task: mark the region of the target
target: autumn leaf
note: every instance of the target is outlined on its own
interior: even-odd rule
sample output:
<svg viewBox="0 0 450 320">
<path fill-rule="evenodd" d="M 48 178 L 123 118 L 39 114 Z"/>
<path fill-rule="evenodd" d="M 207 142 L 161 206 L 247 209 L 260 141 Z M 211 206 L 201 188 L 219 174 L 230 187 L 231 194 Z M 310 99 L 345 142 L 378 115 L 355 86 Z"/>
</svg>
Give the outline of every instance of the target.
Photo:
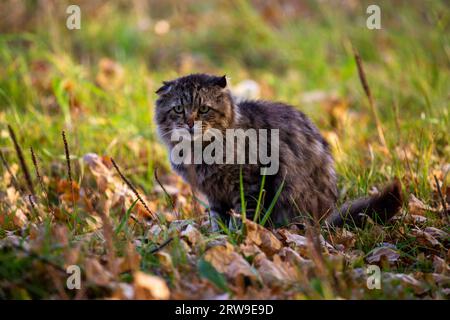
<svg viewBox="0 0 450 320">
<path fill-rule="evenodd" d="M 265 253 L 270 256 L 276 253 L 282 248 L 282 244 L 280 240 L 278 240 L 274 234 L 265 228 L 258 224 L 249 220 L 245 220 L 246 230 L 246 242 L 255 244 L 257 246 Z"/>
<path fill-rule="evenodd" d="M 412 230 L 411 231 L 411 235 L 414 236 L 419 243 L 425 246 L 430 246 L 432 247 L 437 246 L 441 246 L 441 243 L 430 233 L 416 228 Z"/>
<path fill-rule="evenodd" d="M 112 275 L 97 259 L 93 258 L 88 258 L 85 262 L 86 276 L 87 280 L 97 285 L 102 286 L 107 286 L 113 278 Z"/>
<path fill-rule="evenodd" d="M 438 210 L 426 205 L 412 194 L 411 193 L 408 203 L 408 210 L 409 214 L 414 215 L 419 215 L 423 216 L 427 212 L 437 212 Z"/>
<path fill-rule="evenodd" d="M 202 241 L 202 236 L 200 232 L 191 224 L 189 224 L 180 234 L 180 236 L 185 238 L 190 242 L 192 246 L 194 246 L 198 244 Z"/>
<path fill-rule="evenodd" d="M 62 200 L 68 203 L 71 203 L 72 201 L 76 202 L 79 200 L 80 196 L 80 187 L 76 181 L 72 181 L 72 183 L 71 184 L 69 180 L 62 179 L 58 181 L 57 188 L 57 192 L 59 193 Z"/>
<path fill-rule="evenodd" d="M 293 282 L 296 280 L 296 269 L 292 267 L 289 263 L 283 262 L 278 255 L 273 255 L 273 261 L 262 255 L 260 255 L 255 258 L 255 264 L 258 271 L 264 282 L 265 283 L 270 286 L 283 286 Z"/>
<path fill-rule="evenodd" d="M 366 257 L 366 261 L 369 263 L 381 262 L 384 258 L 385 259 L 390 262 L 395 262 L 399 259 L 400 255 L 397 251 L 398 250 L 392 249 L 394 248 L 383 246 L 385 247 L 379 247 L 374 249 L 368 253 Z"/>
<path fill-rule="evenodd" d="M 164 280 L 159 277 L 147 274 L 141 271 L 137 271 L 133 273 L 135 296 L 136 299 L 165 300 L 170 298 L 170 292 Z"/>
<path fill-rule="evenodd" d="M 257 280 L 257 275 L 252 269 L 250 265 L 241 255 L 236 252 L 231 244 L 227 242 L 225 245 L 214 246 L 206 251 L 204 258 L 207 262 L 211 263 L 216 270 L 226 275 L 230 279 L 239 281 L 238 278 L 247 277 L 253 280 Z"/>
</svg>

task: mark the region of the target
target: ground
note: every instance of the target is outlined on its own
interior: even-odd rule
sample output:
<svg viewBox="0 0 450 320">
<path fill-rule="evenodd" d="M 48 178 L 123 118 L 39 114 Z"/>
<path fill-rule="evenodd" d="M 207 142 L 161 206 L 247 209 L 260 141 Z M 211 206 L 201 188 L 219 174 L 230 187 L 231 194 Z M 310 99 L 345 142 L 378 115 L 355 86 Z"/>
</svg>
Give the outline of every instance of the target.
<svg viewBox="0 0 450 320">
<path fill-rule="evenodd" d="M 395 299 L 418 298 L 449 299 L 450 289 L 448 209 L 450 205 L 449 88 L 449 8 L 445 1 L 380 1 L 349 1 L 331 2 L 299 1 L 196 1 L 171 2 L 149 1 L 73 1 L 81 7 L 81 30 L 66 28 L 66 1 L 6 1 L 0 3 L 0 12 L 9 12 L 0 22 L 0 147 L 2 159 L 0 186 L 0 298 L 70 298 L 113 298 L 190 299 L 194 298 L 253 299 Z M 294 224 L 274 231 L 259 221 L 245 221 L 238 231 L 210 232 L 207 204 L 170 170 L 165 149 L 158 140 L 153 120 L 155 92 L 161 81 L 194 72 L 226 74 L 234 91 L 292 104 L 312 118 L 331 145 L 339 176 L 340 202 L 369 194 L 396 177 L 401 181 L 404 205 L 400 213 L 385 226 L 370 222 L 362 229 L 349 225 L 336 230 Z M 366 28 L 366 7 L 376 2 L 381 10 L 381 30 Z M 360 56 L 374 104 L 369 103 L 355 60 L 355 50 Z M 72 276 L 80 271 L 80 290 Z"/>
</svg>

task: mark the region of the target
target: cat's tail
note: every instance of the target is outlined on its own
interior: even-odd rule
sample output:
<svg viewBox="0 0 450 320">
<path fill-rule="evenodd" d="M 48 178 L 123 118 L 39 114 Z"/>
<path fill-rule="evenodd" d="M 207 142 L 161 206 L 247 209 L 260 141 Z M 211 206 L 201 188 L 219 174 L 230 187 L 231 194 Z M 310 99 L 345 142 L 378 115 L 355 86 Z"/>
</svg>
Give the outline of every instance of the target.
<svg viewBox="0 0 450 320">
<path fill-rule="evenodd" d="M 344 203 L 340 208 L 335 210 L 326 220 L 326 222 L 329 226 L 336 227 L 340 227 L 346 224 L 353 225 L 359 227 L 363 226 L 367 217 L 368 216 L 376 222 L 382 223 L 387 221 L 395 215 L 400 209 L 402 205 L 402 200 L 401 185 L 400 180 L 396 179 L 385 187 L 382 191 L 375 195 L 358 199 Z"/>
</svg>

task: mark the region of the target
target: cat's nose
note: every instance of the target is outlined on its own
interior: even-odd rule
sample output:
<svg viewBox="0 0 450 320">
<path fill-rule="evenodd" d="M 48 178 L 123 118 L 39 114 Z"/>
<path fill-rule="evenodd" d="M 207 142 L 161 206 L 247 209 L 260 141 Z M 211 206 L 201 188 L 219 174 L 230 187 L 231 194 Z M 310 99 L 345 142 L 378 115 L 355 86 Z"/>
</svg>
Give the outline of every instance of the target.
<svg viewBox="0 0 450 320">
<path fill-rule="evenodd" d="M 190 119 L 187 119 L 187 124 L 190 129 L 192 129 L 194 125 L 194 121 L 191 117 Z"/>
</svg>

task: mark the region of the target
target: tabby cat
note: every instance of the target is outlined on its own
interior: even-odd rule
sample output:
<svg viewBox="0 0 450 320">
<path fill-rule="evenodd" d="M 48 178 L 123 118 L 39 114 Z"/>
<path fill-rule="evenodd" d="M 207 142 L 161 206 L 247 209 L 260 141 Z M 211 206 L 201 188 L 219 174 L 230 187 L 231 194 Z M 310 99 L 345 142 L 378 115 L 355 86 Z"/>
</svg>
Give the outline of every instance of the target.
<svg viewBox="0 0 450 320">
<path fill-rule="evenodd" d="M 193 74 L 170 81 L 165 81 L 162 87 L 157 90 L 158 97 L 155 118 L 160 136 L 171 153 L 178 141 L 172 141 L 171 135 L 178 131 L 191 132 L 198 130 L 204 131 L 213 128 L 225 134 L 226 129 L 256 129 L 279 130 L 278 148 L 279 146 L 278 173 L 265 176 L 263 205 L 266 209 L 275 197 L 278 196 L 270 218 L 273 225 L 281 225 L 302 220 L 308 216 L 335 226 L 340 226 L 349 221 L 360 226 L 366 216 L 386 221 L 399 210 L 401 203 L 401 188 L 397 180 L 385 187 L 383 191 L 374 196 L 358 199 L 337 208 L 338 193 L 334 163 L 329 146 L 317 128 L 305 114 L 284 103 L 261 101 L 246 101 L 236 102 L 227 87 L 226 76 L 221 77 L 204 74 Z M 176 163 L 171 155 L 172 168 L 195 188 L 204 194 L 208 198 L 211 215 L 229 221 L 231 211 L 241 213 L 241 188 L 244 192 L 246 201 L 245 212 L 250 219 L 255 213 L 261 188 L 261 162 L 241 164 L 231 163 Z M 248 151 L 248 144 L 234 146 Z M 269 139 L 267 149 L 273 149 L 273 142 Z M 202 141 L 202 148 L 207 148 L 208 142 Z"/>
</svg>

